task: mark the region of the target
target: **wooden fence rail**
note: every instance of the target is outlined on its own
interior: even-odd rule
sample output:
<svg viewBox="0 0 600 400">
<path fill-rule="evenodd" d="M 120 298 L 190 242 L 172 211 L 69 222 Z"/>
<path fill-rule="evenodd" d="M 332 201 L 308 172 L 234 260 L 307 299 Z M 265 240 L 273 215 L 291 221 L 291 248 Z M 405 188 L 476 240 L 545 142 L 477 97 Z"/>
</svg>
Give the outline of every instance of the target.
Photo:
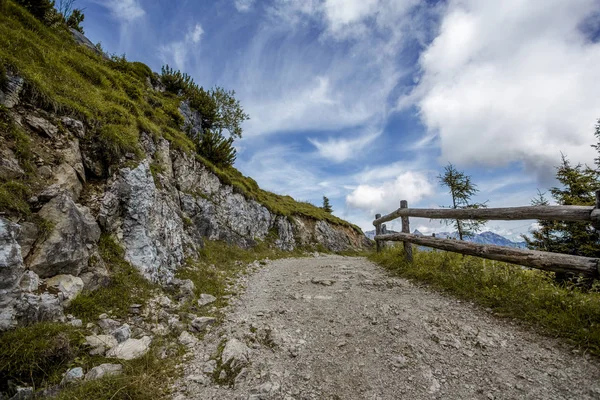
<svg viewBox="0 0 600 400">
<path fill-rule="evenodd" d="M 590 221 L 596 229 L 600 229 L 600 189 L 596 194 L 596 206 L 540 206 L 501 208 L 463 209 L 411 209 L 405 200 L 401 201 L 401 207 L 388 215 L 382 216 L 377 214 L 373 223 L 376 228 L 376 240 L 378 252 L 385 241 L 404 241 L 405 257 L 407 261 L 413 262 L 411 243 L 423 246 L 494 260 L 506 262 L 554 272 L 570 272 L 590 276 L 600 276 L 600 260 L 593 258 L 491 245 L 486 245 L 454 240 L 443 239 L 410 234 L 409 217 L 418 217 L 434 219 L 469 219 L 492 220 L 521 220 L 526 219 L 576 221 Z M 384 223 L 400 217 L 402 218 L 402 233 L 387 234 Z"/>
</svg>

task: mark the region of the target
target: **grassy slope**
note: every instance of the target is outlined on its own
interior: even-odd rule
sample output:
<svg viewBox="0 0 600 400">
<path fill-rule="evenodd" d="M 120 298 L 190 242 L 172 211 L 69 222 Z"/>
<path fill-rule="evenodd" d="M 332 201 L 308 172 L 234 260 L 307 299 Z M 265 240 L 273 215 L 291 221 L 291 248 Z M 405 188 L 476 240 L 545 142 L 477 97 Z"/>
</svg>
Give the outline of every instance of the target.
<svg viewBox="0 0 600 400">
<path fill-rule="evenodd" d="M 373 253 L 369 258 L 401 276 L 428 283 L 433 287 L 475 302 L 486 308 L 491 308 L 497 315 L 516 318 L 538 328 L 548 335 L 566 338 L 571 343 L 600 356 L 600 292 L 583 292 L 576 288 L 556 284 L 551 273 L 535 270 L 526 270 L 513 265 L 471 257 L 464 257 L 460 254 L 438 251 L 424 252 L 414 248 L 414 263 L 408 263 L 404 261 L 403 249 L 398 246 L 378 253 Z"/>
<path fill-rule="evenodd" d="M 180 129 L 183 120 L 178 110 L 180 99 L 170 94 L 157 92 L 148 87 L 146 80 L 155 76 L 146 65 L 138 62 L 129 62 L 124 59 L 106 60 L 88 49 L 75 43 L 68 32 L 58 29 L 50 29 L 38 21 L 10 0 L 0 0 L 0 66 L 18 73 L 26 79 L 26 97 L 41 107 L 50 111 L 79 118 L 92 127 L 89 139 L 101 142 L 107 160 L 114 162 L 127 153 L 140 153 L 138 142 L 140 132 L 144 131 L 156 137 L 162 136 L 171 142 L 173 147 L 185 151 L 195 151 L 194 145 Z M 273 212 L 284 216 L 299 215 L 351 227 L 360 232 L 359 228 L 330 214 L 311 204 L 297 201 L 288 196 L 283 196 L 261 190 L 253 179 L 244 176 L 234 168 L 220 169 L 199 157 L 224 183 L 232 185 L 240 193 L 259 202 Z"/>
</svg>

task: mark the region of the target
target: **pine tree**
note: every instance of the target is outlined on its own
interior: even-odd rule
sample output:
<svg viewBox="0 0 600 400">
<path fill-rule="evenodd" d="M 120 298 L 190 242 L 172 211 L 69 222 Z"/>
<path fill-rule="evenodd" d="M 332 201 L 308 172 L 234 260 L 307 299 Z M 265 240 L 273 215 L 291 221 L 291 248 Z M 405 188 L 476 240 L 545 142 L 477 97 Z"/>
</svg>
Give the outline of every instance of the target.
<svg viewBox="0 0 600 400">
<path fill-rule="evenodd" d="M 592 257 L 600 257 L 600 231 L 594 229 L 590 223 L 583 221 L 574 222 L 566 221 L 538 221 L 540 228 L 531 232 L 534 239 L 525 238 L 529 248 L 534 249 L 576 255 Z M 563 154 L 561 164 L 557 168 L 557 173 L 556 177 L 562 186 L 550 188 L 551 197 L 560 205 L 574 205 L 589 206 L 595 204 L 595 191 L 600 187 L 600 175 L 598 171 L 590 167 L 579 164 L 573 166 Z M 534 200 L 533 205 L 546 205 L 549 203 L 539 203 Z"/>
<path fill-rule="evenodd" d="M 330 204 L 329 199 L 325 196 L 323 196 L 323 204 L 322 209 L 327 212 L 332 214 L 333 210 Z"/>
<path fill-rule="evenodd" d="M 444 175 L 440 174 L 438 177 L 439 182 L 444 186 L 448 187 L 452 198 L 452 205 L 448 208 L 459 209 L 474 209 L 487 207 L 485 203 L 472 203 L 470 198 L 479 192 L 479 191 L 474 183 L 472 183 L 471 177 L 462 172 L 457 170 L 450 162 L 445 168 Z M 485 220 L 457 220 L 446 221 L 446 223 L 452 223 L 458 232 L 460 240 L 464 240 L 464 236 L 472 236 L 482 228 L 487 221 Z"/>
</svg>

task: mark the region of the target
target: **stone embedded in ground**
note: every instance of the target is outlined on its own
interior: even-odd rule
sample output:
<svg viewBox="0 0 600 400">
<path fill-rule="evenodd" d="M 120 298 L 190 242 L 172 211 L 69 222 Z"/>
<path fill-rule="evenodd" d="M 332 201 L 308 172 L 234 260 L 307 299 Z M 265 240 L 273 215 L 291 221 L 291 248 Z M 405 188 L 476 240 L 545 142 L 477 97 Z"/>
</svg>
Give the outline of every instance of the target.
<svg viewBox="0 0 600 400">
<path fill-rule="evenodd" d="M 248 347 L 242 342 L 234 338 L 230 338 L 227 342 L 223 350 L 221 357 L 222 364 L 229 364 L 232 369 L 240 368 L 248 364 L 249 360 L 249 355 L 250 351 Z"/>
<path fill-rule="evenodd" d="M 77 367 L 71 369 L 65 373 L 61 382 L 61 384 L 65 384 L 75 382 L 83 379 L 84 375 L 83 370 L 81 367 Z"/>
<path fill-rule="evenodd" d="M 129 339 L 124 342 L 119 344 L 111 349 L 106 353 L 106 357 L 111 358 L 116 358 L 126 360 L 130 360 L 138 358 L 144 355 L 148 352 L 152 340 L 149 336 L 145 336 L 140 339 Z"/>
<path fill-rule="evenodd" d="M 198 339 L 188 332 L 187 331 L 183 331 L 178 338 L 178 342 L 183 345 L 189 347 L 193 346 L 198 343 Z"/>
<path fill-rule="evenodd" d="M 325 286 L 332 286 L 335 282 L 334 280 L 326 279 L 322 279 L 314 278 L 314 276 L 311 280 L 311 283 L 315 284 L 319 284 Z"/>
<path fill-rule="evenodd" d="M 45 119 L 30 114 L 25 117 L 25 120 L 32 129 L 38 133 L 43 134 L 52 139 L 58 134 L 58 128 L 54 125 Z"/>
<path fill-rule="evenodd" d="M 86 381 L 94 380 L 109 376 L 114 376 L 122 374 L 123 370 L 123 366 L 120 364 L 116 364 L 104 363 L 89 370 L 85 377 Z"/>
<path fill-rule="evenodd" d="M 204 294 L 201 294 L 199 299 L 198 301 L 198 305 L 200 306 L 204 306 L 212 303 L 216 301 L 217 299 L 216 297 L 209 294 L 202 293 Z"/>
<path fill-rule="evenodd" d="M 210 360 L 205 363 L 202 371 L 206 374 L 211 375 L 213 374 L 217 366 L 217 361 L 215 360 Z"/>
<path fill-rule="evenodd" d="M 85 337 L 85 344 L 91 347 L 89 354 L 92 355 L 103 355 L 106 351 L 111 349 L 118 345 L 117 340 L 111 335 L 92 335 Z"/>
<path fill-rule="evenodd" d="M 45 282 L 48 288 L 54 289 L 61 293 L 64 297 L 64 304 L 67 305 L 80 294 L 84 287 L 83 282 L 81 278 L 70 275 L 58 275 L 49 279 Z"/>
<path fill-rule="evenodd" d="M 191 323 L 191 328 L 197 332 L 201 332 L 205 331 L 208 327 L 216 322 L 216 318 L 210 317 L 196 317 Z"/>
<path fill-rule="evenodd" d="M 130 338 L 131 334 L 130 326 L 128 324 L 124 324 L 111 332 L 112 336 L 120 343 L 124 342 Z"/>
<path fill-rule="evenodd" d="M 120 322 L 106 317 L 102 318 L 105 314 L 101 315 L 98 322 L 98 326 L 106 333 L 111 333 L 122 325 L 121 324 Z"/>
</svg>

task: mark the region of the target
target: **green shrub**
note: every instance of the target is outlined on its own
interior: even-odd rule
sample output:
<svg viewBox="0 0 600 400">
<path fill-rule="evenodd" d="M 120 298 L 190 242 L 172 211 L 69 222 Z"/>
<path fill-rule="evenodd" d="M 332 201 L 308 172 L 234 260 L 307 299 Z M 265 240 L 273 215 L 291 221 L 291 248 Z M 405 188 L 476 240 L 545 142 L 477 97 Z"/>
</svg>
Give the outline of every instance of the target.
<svg viewBox="0 0 600 400">
<path fill-rule="evenodd" d="M 79 353 L 83 336 L 80 331 L 68 325 L 59 323 L 40 323 L 27 327 L 22 327 L 3 333 L 0 337 L 0 392 L 7 391 L 9 380 L 18 385 L 26 385 L 38 388 L 47 384 L 54 384 L 59 382 L 62 375 Z"/>
<path fill-rule="evenodd" d="M 210 130 L 206 130 L 197 144 L 198 153 L 203 157 L 220 167 L 227 167 L 232 166 L 236 158 L 236 150 L 233 144 L 233 138 L 225 138 L 221 135 Z"/>
</svg>

